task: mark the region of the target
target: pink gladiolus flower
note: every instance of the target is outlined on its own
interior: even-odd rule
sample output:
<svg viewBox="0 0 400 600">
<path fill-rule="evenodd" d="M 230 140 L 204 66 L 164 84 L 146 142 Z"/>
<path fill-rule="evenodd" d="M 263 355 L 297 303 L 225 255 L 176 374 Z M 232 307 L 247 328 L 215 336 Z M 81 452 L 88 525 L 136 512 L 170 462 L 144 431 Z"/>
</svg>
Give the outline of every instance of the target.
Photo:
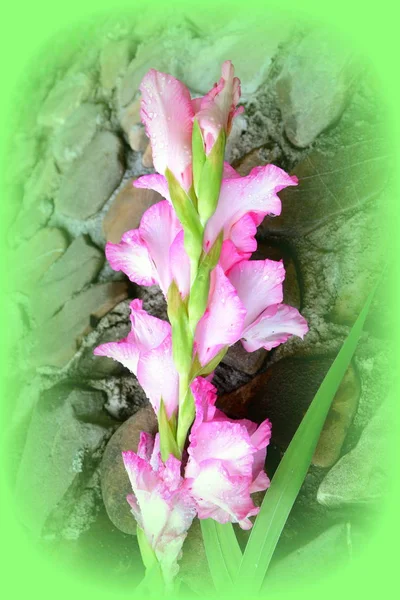
<svg viewBox="0 0 400 600">
<path fill-rule="evenodd" d="M 143 215 L 138 229 L 129 231 L 122 235 L 120 244 L 114 244 L 109 241 L 106 245 L 106 256 L 112 268 L 117 271 L 121 270 L 135 283 L 146 286 L 159 284 L 165 296 L 174 278 L 183 297 L 188 294 L 190 285 L 190 263 L 184 248 L 183 230 L 172 206 L 166 201 L 161 201 L 150 207 Z"/>
<path fill-rule="evenodd" d="M 184 84 L 170 75 L 151 69 L 142 80 L 140 90 L 142 94 L 141 117 L 151 142 L 154 167 L 163 176 L 168 168 L 186 191 L 190 188 L 192 181 L 192 161 L 191 144 L 194 112 L 189 92 Z"/>
<path fill-rule="evenodd" d="M 219 199 L 216 211 L 208 221 L 205 231 L 205 249 L 211 247 L 222 230 L 224 234 L 224 240 L 230 239 L 240 252 L 253 252 L 256 247 L 254 236 L 257 227 L 262 221 L 266 215 L 279 215 L 281 211 L 281 202 L 277 193 L 288 186 L 297 185 L 297 178 L 290 176 L 283 170 L 270 164 L 265 166 L 256 167 L 245 177 L 231 177 L 223 180 Z"/>
<path fill-rule="evenodd" d="M 189 459 L 185 471 L 186 483 L 197 504 L 198 515 L 200 519 L 212 518 L 221 523 L 233 522 L 238 523 L 244 530 L 252 527 L 249 517 L 257 514 L 259 510 L 253 503 L 250 494 L 256 491 L 265 490 L 269 485 L 269 480 L 263 469 L 266 455 L 266 450 L 271 434 L 271 424 L 267 419 L 259 426 L 247 420 L 233 421 L 215 407 L 216 393 L 214 386 L 203 379 L 198 378 L 192 387 L 196 408 L 196 417 L 189 437 L 190 443 L 188 450 Z"/>
<path fill-rule="evenodd" d="M 211 282 L 207 308 L 203 316 L 197 326 L 195 336 L 195 350 L 202 366 L 210 362 L 223 347 L 231 345 L 239 339 L 242 332 L 246 311 L 237 294 L 234 288 L 219 265 L 213 271 L 211 275 Z"/>
<path fill-rule="evenodd" d="M 302 338 L 308 331 L 307 322 L 295 308 L 282 304 L 283 294 L 282 283 L 285 277 L 284 263 L 266 259 L 258 261 L 242 261 L 233 266 L 228 275 L 229 280 L 233 285 L 246 311 L 241 337 L 244 348 L 250 352 L 262 347 L 269 350 L 284 342 L 294 334 Z"/>
<path fill-rule="evenodd" d="M 155 438 L 146 433 L 141 433 L 137 454 L 131 451 L 122 452 L 124 464 L 132 486 L 133 494 L 126 496 L 139 527 L 143 530 L 148 541 L 158 560 L 166 582 L 171 582 L 179 569 L 177 562 L 180 557 L 183 543 L 196 512 L 195 504 L 184 484 L 181 474 L 181 462 L 172 455 L 163 464 L 160 453 L 158 433 Z"/>
<path fill-rule="evenodd" d="M 234 264 L 250 257 L 257 247 L 255 236 L 258 227 L 266 215 L 277 216 L 281 211 L 281 202 L 277 194 L 286 187 L 297 185 L 297 178 L 289 175 L 281 169 L 271 164 L 253 169 L 248 176 L 242 177 L 229 165 L 225 163 L 220 195 L 216 211 L 209 220 L 205 228 L 204 243 L 204 250 L 209 251 L 221 231 L 223 231 L 223 244 L 220 263 L 226 273 Z M 171 203 L 166 178 L 159 175 L 146 175 L 133 182 L 136 187 L 153 189 L 159 192 Z"/>
<path fill-rule="evenodd" d="M 194 110 L 201 129 L 207 155 L 212 148 L 221 130 L 225 130 L 227 136 L 229 135 L 234 117 L 243 112 L 244 107 L 236 108 L 239 101 L 241 92 L 240 87 L 240 80 L 234 76 L 234 68 L 231 61 L 225 61 L 222 66 L 222 75 L 218 83 L 202 98 L 198 98 L 193 101 Z"/>
<path fill-rule="evenodd" d="M 142 301 L 138 299 L 131 302 L 131 317 L 132 329 L 127 337 L 117 342 L 108 342 L 97 347 L 94 351 L 95 355 L 109 357 L 121 363 L 137 376 L 139 382 L 143 388 L 157 415 L 162 396 L 169 419 L 178 408 L 178 375 L 173 362 L 172 353 L 171 328 L 169 323 L 151 316 L 142 309 Z"/>
</svg>

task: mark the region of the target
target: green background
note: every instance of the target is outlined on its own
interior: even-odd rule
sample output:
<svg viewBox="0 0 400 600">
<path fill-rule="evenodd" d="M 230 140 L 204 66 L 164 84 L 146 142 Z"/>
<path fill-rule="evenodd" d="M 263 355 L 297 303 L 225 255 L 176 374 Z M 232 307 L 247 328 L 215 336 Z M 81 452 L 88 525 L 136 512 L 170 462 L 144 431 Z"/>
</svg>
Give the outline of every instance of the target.
<svg viewBox="0 0 400 600">
<path fill-rule="evenodd" d="M 261 20 L 266 18 L 266 9 L 272 7 L 311 23 L 323 23 L 329 25 L 343 43 L 355 45 L 370 64 L 376 76 L 389 117 L 390 130 L 399 156 L 399 113 L 398 21 L 389 2 L 385 0 L 373 5 L 360 2 L 338 1 L 331 3 L 304 0 L 300 3 L 288 0 L 277 3 L 248 0 L 244 2 L 206 2 L 168 2 L 168 6 L 186 14 L 194 21 L 199 19 L 203 25 L 209 21 L 223 20 L 225 15 L 241 14 L 245 17 L 250 11 L 257 11 Z M 10 3 L 2 12 L 3 31 L 0 37 L 2 62 L 2 85 L 0 118 L 1 134 L 1 174 L 7 169 L 6 143 L 18 118 L 14 102 L 28 75 L 37 64 L 36 57 L 50 41 L 57 41 L 57 32 L 68 29 L 72 34 L 79 26 L 102 16 L 125 10 L 147 15 L 149 20 L 161 18 L 167 4 L 157 1 L 149 2 L 133 1 L 129 3 L 116 0 L 71 0 L 67 3 L 58 3 L 41 0 L 35 3 Z M 98 599 L 105 598 L 130 597 L 133 593 L 107 589 L 106 576 L 101 581 L 93 580 L 93 573 L 72 573 L 55 560 L 42 557 L 30 546 L 17 526 L 13 514 L 13 507 L 5 488 L 1 508 L 3 552 L 3 594 L 15 598 L 40 596 L 46 600 L 50 598 L 83 598 L 90 594 Z M 349 568 L 322 581 L 318 580 L 305 588 L 279 593 L 279 598 L 287 597 L 328 598 L 339 595 L 343 598 L 358 597 L 370 598 L 387 594 L 392 596 L 397 588 L 398 476 L 397 462 L 398 448 L 393 443 L 393 485 L 381 510 L 381 516 L 363 555 L 355 559 Z M 1 253 L 2 283 L 2 298 L 7 288 L 7 282 L 12 266 L 7 264 L 3 249 Z M 6 416 L 8 403 L 13 402 L 12 391 L 2 387 L 2 415 Z M 1 193 L 2 225 L 5 221 L 8 197 Z M 8 333 L 7 323 L 2 319 L 3 341 Z M 397 289 L 392 290 L 394 306 Z M 397 204 L 397 192 L 391 200 Z M 2 446 L 2 452 L 7 453 L 7 449 Z"/>
</svg>

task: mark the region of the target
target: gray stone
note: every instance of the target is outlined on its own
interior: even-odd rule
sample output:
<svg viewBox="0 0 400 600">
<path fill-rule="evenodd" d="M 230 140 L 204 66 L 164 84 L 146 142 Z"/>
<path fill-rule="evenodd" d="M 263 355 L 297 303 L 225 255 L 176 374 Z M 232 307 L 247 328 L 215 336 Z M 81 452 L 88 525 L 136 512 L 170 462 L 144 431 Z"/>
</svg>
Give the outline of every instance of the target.
<svg viewBox="0 0 400 600">
<path fill-rule="evenodd" d="M 272 364 L 266 371 L 258 375 L 245 385 L 236 390 L 219 398 L 218 405 L 229 415 L 242 418 L 246 417 L 259 423 L 268 417 L 272 423 L 272 441 L 282 449 L 286 449 L 292 439 L 332 362 L 333 358 L 301 358 L 289 357 Z M 360 383 L 352 365 L 347 372 L 335 396 L 313 458 L 313 464 L 323 467 L 331 466 L 339 458 L 341 449 L 355 413 L 360 395 Z"/>
<path fill-rule="evenodd" d="M 15 288 L 21 290 L 27 290 L 31 291 L 33 285 L 37 283 L 50 266 L 62 255 L 68 245 L 66 237 L 63 231 L 57 228 L 47 228 L 41 230 L 33 237 L 28 241 L 20 245 L 17 250 L 13 253 L 13 276 L 15 279 Z"/>
<path fill-rule="evenodd" d="M 312 152 L 296 166 L 293 172 L 299 179 L 298 187 L 285 188 L 279 195 L 282 201 L 282 214 L 274 218 L 266 217 L 259 230 L 261 234 L 273 234 L 291 237 L 305 235 L 341 214 L 359 209 L 380 194 L 388 183 L 388 158 L 386 144 L 379 132 L 371 132 L 360 141 L 354 140 L 353 144 L 340 147 L 335 154 L 325 154 L 318 150 Z"/>
<path fill-rule="evenodd" d="M 24 189 L 23 204 L 25 208 L 29 208 L 36 204 L 46 200 L 52 200 L 57 192 L 60 178 L 53 157 L 48 155 L 38 162 L 35 167 L 26 183 Z"/>
<path fill-rule="evenodd" d="M 265 590 L 279 587 L 280 591 L 287 585 L 303 585 L 311 579 L 328 575 L 332 569 L 343 568 L 351 559 L 350 523 L 343 523 L 331 527 L 305 545 L 292 552 L 280 560 L 272 563 L 267 573 L 264 586 Z"/>
<path fill-rule="evenodd" d="M 145 431 L 154 435 L 157 430 L 157 420 L 152 406 L 148 405 L 140 410 L 121 425 L 111 438 L 105 450 L 101 464 L 101 484 L 103 499 L 109 518 L 117 528 L 124 532 L 132 535 L 136 534 L 136 522 L 131 513 L 129 505 L 126 500 L 126 496 L 133 492 L 122 459 L 122 451 L 137 451 L 141 431 Z"/>
<path fill-rule="evenodd" d="M 25 209 L 22 207 L 9 232 L 9 241 L 12 246 L 17 245 L 19 242 L 28 240 L 34 236 L 37 231 L 46 225 L 50 218 L 53 211 L 53 205 L 51 201 L 45 199 Z"/>
<path fill-rule="evenodd" d="M 45 273 L 31 298 L 31 304 L 32 314 L 37 324 L 52 316 L 60 308 L 75 294 L 79 292 L 95 278 L 104 263 L 104 257 L 102 252 L 90 244 L 82 234 L 74 240 L 59 260 Z"/>
<path fill-rule="evenodd" d="M 50 127 L 54 127 L 64 123 L 70 114 L 88 97 L 91 90 L 91 83 L 89 78 L 83 73 L 74 73 L 59 81 L 50 92 L 45 101 L 38 117 L 38 123 L 43 126 Z"/>
<path fill-rule="evenodd" d="M 118 186 L 122 178 L 124 170 L 122 154 L 122 145 L 119 139 L 113 134 L 109 132 L 99 132 L 85 149 L 81 158 L 76 161 L 65 174 L 56 201 L 56 207 L 59 212 L 66 216 L 78 219 L 86 219 L 97 213 L 101 209 L 112 193 Z"/>
<path fill-rule="evenodd" d="M 308 34 L 293 50 L 287 59 L 282 72 L 276 84 L 279 104 L 281 111 L 286 133 L 289 139 L 295 146 L 303 148 L 311 144 L 318 135 L 333 123 L 337 121 L 344 109 L 350 94 L 353 90 L 360 70 L 353 52 L 347 48 L 341 48 L 330 39 L 329 32 L 318 29 Z"/>
<path fill-rule="evenodd" d="M 292 27 L 287 20 L 274 18 L 270 15 L 267 21 L 261 25 L 257 23 L 245 23 L 237 21 L 228 25 L 210 38 L 205 38 L 200 48 L 195 48 L 193 59 L 185 65 L 183 79 L 190 88 L 199 93 L 206 94 L 221 77 L 221 65 L 226 60 L 231 60 L 235 68 L 235 74 L 240 78 L 242 93 L 244 97 L 255 93 L 268 76 L 273 59 L 280 45 L 287 39 Z M 247 52 L 242 52 L 245 47 Z"/>
<path fill-rule="evenodd" d="M 52 146 L 53 153 L 58 165 L 62 169 L 67 168 L 75 159 L 81 155 L 83 151 L 93 138 L 96 132 L 106 121 L 106 116 L 104 106 L 96 104 L 85 103 L 75 110 L 68 118 L 64 124 L 55 131 Z"/>
<path fill-rule="evenodd" d="M 110 40 L 103 48 L 100 55 L 100 74 L 101 84 L 104 91 L 109 93 L 115 88 L 119 77 L 124 73 L 129 64 L 130 48 L 129 40 L 124 40 Z"/>
<path fill-rule="evenodd" d="M 33 414 L 17 478 L 16 497 L 21 520 L 35 536 L 40 535 L 45 525 L 54 512 L 61 510 L 61 505 L 67 494 L 69 498 L 68 505 L 76 501 L 79 489 L 91 475 L 94 466 L 98 461 L 95 455 L 110 435 L 110 419 L 102 418 L 104 399 L 103 393 L 90 390 L 71 389 L 63 386 L 57 386 L 43 393 Z M 100 418 L 100 424 L 96 421 Z"/>
<path fill-rule="evenodd" d="M 387 400 L 378 411 L 362 433 L 359 441 L 353 450 L 341 458 L 337 463 L 328 473 L 318 489 L 317 499 L 322 504 L 330 508 L 335 508 L 345 506 L 360 506 L 376 504 L 387 494 L 392 472 L 392 467 L 390 455 L 390 444 L 395 440 L 391 439 L 394 410 L 394 403 Z"/>
<path fill-rule="evenodd" d="M 90 332 L 93 323 L 97 321 L 127 296 L 127 286 L 125 282 L 113 282 L 94 285 L 83 291 L 65 303 L 62 309 L 48 321 L 46 327 L 32 332 L 26 341 L 30 354 L 27 364 L 34 367 L 43 366 L 62 367 L 72 358 L 77 351 L 83 336 Z"/>
</svg>

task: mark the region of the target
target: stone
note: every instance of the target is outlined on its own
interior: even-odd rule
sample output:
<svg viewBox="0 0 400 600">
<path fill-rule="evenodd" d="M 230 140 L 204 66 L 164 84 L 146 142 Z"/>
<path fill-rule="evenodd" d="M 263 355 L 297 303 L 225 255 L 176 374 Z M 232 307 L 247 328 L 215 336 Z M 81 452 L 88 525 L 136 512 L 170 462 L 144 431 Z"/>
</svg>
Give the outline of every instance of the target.
<svg viewBox="0 0 400 600">
<path fill-rule="evenodd" d="M 261 367 L 264 362 L 268 352 L 262 348 L 253 352 L 247 352 L 243 347 L 240 341 L 231 346 L 222 361 L 223 363 L 247 374 L 254 375 Z"/>
<path fill-rule="evenodd" d="M 129 64 L 130 50 L 130 44 L 129 40 L 124 39 L 122 40 L 110 40 L 103 48 L 100 55 L 100 79 L 103 90 L 107 92 L 111 92 L 116 87 L 118 78 L 122 76 Z"/>
<path fill-rule="evenodd" d="M 122 234 L 129 230 L 138 228 L 143 213 L 154 204 L 163 198 L 158 193 L 151 190 L 135 188 L 133 185 L 135 178 L 130 178 L 117 193 L 110 207 L 103 220 L 103 231 L 106 240 L 115 243 L 119 243 L 121 239 Z"/>
<path fill-rule="evenodd" d="M 184 81 L 190 88 L 199 93 L 206 94 L 221 77 L 221 65 L 226 60 L 231 60 L 235 68 L 235 74 L 240 77 L 242 93 L 245 98 L 254 94 L 267 77 L 271 67 L 272 61 L 279 47 L 287 38 L 292 27 L 287 20 L 279 20 L 271 15 L 267 22 L 262 24 L 254 22 L 245 24 L 238 21 L 231 23 L 210 38 L 205 38 L 200 48 L 195 48 L 195 54 L 192 59 L 185 64 L 184 75 Z M 247 52 L 242 52 L 245 47 Z"/>
<path fill-rule="evenodd" d="M 128 141 L 130 146 L 134 151 L 139 152 L 144 152 L 148 145 L 148 139 L 143 125 L 139 124 L 132 127 L 131 128 L 128 135 Z"/>
<path fill-rule="evenodd" d="M 128 534 L 136 535 L 136 522 L 131 513 L 129 505 L 126 500 L 126 496 L 133 492 L 123 462 L 121 452 L 129 450 L 137 451 L 141 431 L 145 431 L 153 435 L 157 432 L 157 418 L 151 405 L 146 405 L 121 425 L 113 435 L 107 445 L 101 463 L 101 486 L 103 499 L 109 518 L 118 529 Z"/>
<path fill-rule="evenodd" d="M 38 156 L 38 140 L 33 137 L 29 137 L 24 133 L 13 133 L 13 136 L 10 155 L 9 173 L 8 173 L 10 182 L 17 180 L 22 182 L 28 178 L 34 169 Z"/>
<path fill-rule="evenodd" d="M 366 204 L 381 193 L 388 183 L 388 158 L 384 140 L 378 131 L 374 135 L 370 132 L 360 140 L 355 139 L 352 145 L 344 145 L 333 154 L 327 154 L 318 150 L 314 150 L 296 166 L 292 173 L 299 178 L 298 186 L 287 188 L 278 194 L 282 201 L 282 214 L 277 217 L 265 219 L 259 229 L 260 235 L 304 236 L 339 215 L 350 211 L 359 210 Z"/>
<path fill-rule="evenodd" d="M 38 124 L 47 127 L 54 127 L 64 123 L 68 117 L 82 102 L 88 98 L 91 90 L 91 80 L 83 73 L 73 73 L 57 83 L 50 92 L 45 100 L 38 117 Z"/>
<path fill-rule="evenodd" d="M 58 385 L 42 393 L 39 401 L 33 413 L 18 473 L 16 485 L 16 500 L 20 519 L 33 535 L 39 536 L 54 513 L 73 508 L 80 488 L 86 484 L 99 460 L 99 451 L 111 433 L 111 419 L 103 412 L 104 396 L 101 392 Z"/>
<path fill-rule="evenodd" d="M 117 92 L 118 104 L 121 109 L 127 107 L 134 99 L 139 90 L 139 86 L 144 75 L 152 68 L 165 72 L 167 65 L 167 61 L 165 45 L 165 41 L 162 36 L 157 39 L 154 39 L 150 42 L 144 43 L 140 45 L 135 56 L 129 65 L 123 78 L 117 88 Z M 168 71 L 172 75 L 177 75 L 174 72 Z"/>
<path fill-rule="evenodd" d="M 53 158 L 49 154 L 37 163 L 28 180 L 24 188 L 23 205 L 27 209 L 46 200 L 52 200 L 56 194 L 59 184 L 60 177 Z"/>
<path fill-rule="evenodd" d="M 79 292 L 95 278 L 104 263 L 104 257 L 102 252 L 90 244 L 87 238 L 83 234 L 74 240 L 62 256 L 44 275 L 40 281 L 39 286 L 35 289 L 31 298 L 31 309 L 36 323 L 40 323 L 49 318 L 58 310 L 75 294 Z"/>
<path fill-rule="evenodd" d="M 321 29 L 316 29 L 305 36 L 289 55 L 285 63 L 281 74 L 276 83 L 276 88 L 286 134 L 292 144 L 301 148 L 309 146 L 319 134 L 339 119 L 351 94 L 355 88 L 360 73 L 360 69 L 353 51 L 349 48 L 341 47 L 331 39 L 329 32 Z"/>
<path fill-rule="evenodd" d="M 149 142 L 143 155 L 142 160 L 142 165 L 146 168 L 153 168 L 153 161 L 151 145 Z"/>
<path fill-rule="evenodd" d="M 20 245 L 14 252 L 12 258 L 14 284 L 16 289 L 23 290 L 31 290 L 32 286 L 37 283 L 50 266 L 61 256 L 66 249 L 68 244 L 65 233 L 61 229 L 55 228 L 47 228 L 41 230 L 28 241 Z"/>
<path fill-rule="evenodd" d="M 121 181 L 124 172 L 122 143 L 112 132 L 104 131 L 98 133 L 84 151 L 82 156 L 75 162 L 65 174 L 56 201 L 56 207 L 59 212 L 66 216 L 77 219 L 86 219 L 97 213 L 103 206 Z"/>
<path fill-rule="evenodd" d="M 139 96 L 132 101 L 126 108 L 120 110 L 120 124 L 126 136 L 129 137 L 131 131 L 141 123 L 140 108 L 141 110 L 141 97 Z"/>
<path fill-rule="evenodd" d="M 93 138 L 98 128 L 105 124 L 106 118 L 105 110 L 103 105 L 97 104 L 85 103 L 75 110 L 68 118 L 64 124 L 55 131 L 54 137 L 52 143 L 52 148 L 55 159 L 59 167 L 64 170 L 80 155 Z"/>
<path fill-rule="evenodd" d="M 22 207 L 9 232 L 9 241 L 12 246 L 17 245 L 22 241 L 30 240 L 39 230 L 47 224 L 53 212 L 53 205 L 51 201 L 45 199 L 25 209 Z"/>
<path fill-rule="evenodd" d="M 261 146 L 250 151 L 239 159 L 234 161 L 232 165 L 241 176 L 247 176 L 253 168 L 260 166 L 264 166 L 271 163 L 276 164 L 280 157 L 276 149 L 271 149 L 266 146 Z"/>
<path fill-rule="evenodd" d="M 332 358 L 305 358 L 289 357 L 272 364 L 266 371 L 256 376 L 250 382 L 236 390 L 218 399 L 218 406 L 229 415 L 239 418 L 247 418 L 259 423 L 268 417 L 272 423 L 272 442 L 283 450 L 287 448 L 317 391 L 333 360 Z M 354 367 L 350 366 L 335 396 L 312 461 L 316 466 L 329 467 L 337 461 L 347 433 L 356 411 L 361 390 L 360 383 Z"/>
<path fill-rule="evenodd" d="M 78 349 L 78 345 L 82 337 L 90 332 L 94 324 L 117 304 L 127 297 L 127 284 L 123 282 L 113 282 L 109 283 L 96 284 L 81 292 L 65 303 L 62 309 L 50 319 L 40 331 L 34 331 L 27 339 L 28 348 L 30 348 L 30 356 L 28 362 L 32 367 L 47 366 L 61 368 L 74 356 Z"/>
<path fill-rule="evenodd" d="M 352 506 L 378 505 L 382 498 L 387 496 L 392 470 L 390 455 L 391 448 L 390 443 L 394 443 L 393 430 L 394 408 L 395 402 L 386 400 L 363 431 L 357 445 L 347 454 L 343 456 L 327 474 L 318 489 L 317 500 L 323 505 L 329 508 Z"/>
<path fill-rule="evenodd" d="M 282 592 L 287 584 L 297 586 L 306 584 L 309 580 L 326 576 L 334 569 L 343 568 L 351 560 L 351 540 L 350 536 L 351 528 L 350 523 L 340 523 L 329 528 L 315 538 L 278 561 L 273 560 L 268 570 L 263 588 L 267 590 L 278 588 Z"/>
</svg>

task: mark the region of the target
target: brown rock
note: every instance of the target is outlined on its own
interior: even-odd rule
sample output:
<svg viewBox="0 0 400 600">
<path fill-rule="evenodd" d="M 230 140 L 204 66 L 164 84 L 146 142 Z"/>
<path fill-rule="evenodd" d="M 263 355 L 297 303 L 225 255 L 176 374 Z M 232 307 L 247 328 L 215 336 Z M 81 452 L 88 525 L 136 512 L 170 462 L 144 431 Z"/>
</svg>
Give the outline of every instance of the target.
<svg viewBox="0 0 400 600">
<path fill-rule="evenodd" d="M 132 127 L 129 132 L 128 139 L 131 149 L 138 152 L 143 152 L 146 150 L 148 143 L 148 138 L 145 132 L 144 127 L 140 124 L 139 124 Z"/>
<path fill-rule="evenodd" d="M 73 357 L 78 348 L 80 338 L 91 330 L 93 321 L 96 321 L 106 314 L 117 304 L 127 297 L 127 284 L 123 282 L 114 282 L 95 285 L 80 293 L 66 303 L 60 311 L 47 322 L 46 328 L 32 332 L 26 341 L 31 350 L 30 365 L 35 367 L 42 366 L 62 367 Z"/>
<path fill-rule="evenodd" d="M 259 147 L 251 151 L 239 160 L 234 162 L 232 166 L 236 169 L 241 176 L 247 176 L 253 168 L 259 166 L 263 166 L 267 164 L 276 162 L 277 154 L 264 147 Z"/>
<path fill-rule="evenodd" d="M 246 417 L 259 423 L 268 417 L 272 423 L 272 441 L 283 450 L 287 448 L 318 389 L 332 362 L 332 358 L 291 358 L 285 358 L 270 366 L 265 372 L 258 375 L 251 381 L 237 390 L 220 398 L 217 404 L 230 416 L 240 418 Z M 360 395 L 360 383 L 354 367 L 350 366 L 335 396 L 317 447 L 313 459 L 313 464 L 323 467 L 328 467 L 338 460 L 344 440 L 355 413 Z"/>
<path fill-rule="evenodd" d="M 141 97 L 138 97 L 133 101 L 125 108 L 121 110 L 120 115 L 120 123 L 123 130 L 129 136 L 130 130 L 141 122 L 140 112 L 141 104 Z"/>
<path fill-rule="evenodd" d="M 250 375 L 255 374 L 261 367 L 267 355 L 267 351 L 262 348 L 253 352 L 247 352 L 243 347 L 240 341 L 230 347 L 226 355 L 222 361 L 225 364 Z"/>
<path fill-rule="evenodd" d="M 117 528 L 126 533 L 136 535 L 136 523 L 126 499 L 126 495 L 133 492 L 123 462 L 121 452 L 131 450 L 136 451 L 138 447 L 140 432 L 144 431 L 154 435 L 157 430 L 157 420 L 152 406 L 149 405 L 141 409 L 121 425 L 111 438 L 105 450 L 101 464 L 101 486 L 103 499 L 109 518 Z"/>
<path fill-rule="evenodd" d="M 139 226 L 141 217 L 146 210 L 161 199 L 161 196 L 153 190 L 141 189 L 133 187 L 134 178 L 128 180 L 124 186 L 119 191 L 115 197 L 103 221 L 103 229 L 106 240 L 115 243 L 120 242 L 122 234 L 131 229 L 135 229 Z"/>
<path fill-rule="evenodd" d="M 142 163 L 145 168 L 151 168 L 154 166 L 153 163 L 153 159 L 152 155 L 151 144 L 149 143 L 145 151 L 142 159 Z"/>
</svg>

